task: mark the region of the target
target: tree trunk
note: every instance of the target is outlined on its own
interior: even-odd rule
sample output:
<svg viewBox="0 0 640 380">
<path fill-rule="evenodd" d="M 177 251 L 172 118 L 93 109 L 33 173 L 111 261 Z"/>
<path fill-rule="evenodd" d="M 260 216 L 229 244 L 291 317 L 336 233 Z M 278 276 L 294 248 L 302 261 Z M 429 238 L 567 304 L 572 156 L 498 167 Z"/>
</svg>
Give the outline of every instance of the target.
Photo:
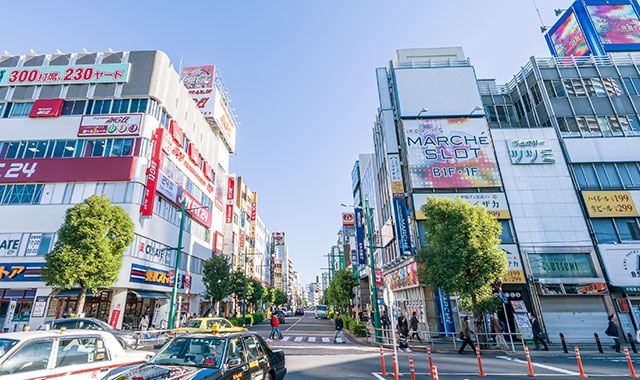
<svg viewBox="0 0 640 380">
<path fill-rule="evenodd" d="M 80 292 L 79 296 L 78 294 L 78 299 L 76 309 L 76 313 L 78 317 L 82 316 L 85 303 L 86 299 L 87 288 L 85 287 L 81 287 Z"/>
</svg>

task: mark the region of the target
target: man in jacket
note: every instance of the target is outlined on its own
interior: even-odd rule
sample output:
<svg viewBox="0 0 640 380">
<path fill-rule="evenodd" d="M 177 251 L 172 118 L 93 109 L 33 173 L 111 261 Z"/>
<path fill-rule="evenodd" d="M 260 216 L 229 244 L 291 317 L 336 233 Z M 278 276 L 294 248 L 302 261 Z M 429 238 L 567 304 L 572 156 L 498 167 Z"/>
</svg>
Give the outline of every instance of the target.
<svg viewBox="0 0 640 380">
<path fill-rule="evenodd" d="M 471 339 L 471 334 L 475 334 L 475 332 L 471 331 L 469 327 L 469 317 L 465 316 L 461 323 L 461 328 L 460 337 L 463 341 L 463 343 L 458 351 L 462 355 L 466 346 L 469 345 L 473 351 L 474 347 L 473 341 Z"/>
<path fill-rule="evenodd" d="M 398 326 L 397 326 L 399 337 L 399 348 L 400 352 L 403 348 L 408 352 L 412 352 L 408 345 L 408 341 L 409 329 L 407 321 L 405 315 L 400 315 L 398 319 Z"/>
<path fill-rule="evenodd" d="M 383 314 L 380 319 L 381 321 L 381 326 L 383 330 L 383 336 L 388 339 L 389 337 L 390 321 L 386 311 L 384 311 Z"/>
<path fill-rule="evenodd" d="M 607 335 L 613 338 L 614 342 L 614 346 L 612 346 L 612 349 L 615 349 L 616 352 L 620 352 L 619 332 L 616 323 L 616 318 L 614 314 L 611 314 L 608 318 L 609 321 L 607 330 L 605 331 L 606 335 Z"/>
<path fill-rule="evenodd" d="M 346 343 L 345 338 L 344 340 L 343 329 L 344 325 L 340 313 L 338 313 L 335 319 L 335 332 L 333 342 L 336 343 L 337 335 L 340 334 L 340 337 L 343 344 Z"/>
<path fill-rule="evenodd" d="M 539 323 L 538 319 L 534 316 L 530 314 L 529 316 L 530 318 L 532 329 L 534 342 L 536 346 L 534 350 L 539 350 L 539 342 L 544 346 L 544 351 L 549 351 L 548 347 L 545 340 L 545 335 Z"/>
<path fill-rule="evenodd" d="M 412 339 L 417 338 L 418 342 L 422 342 L 420 337 L 418 333 L 418 321 L 416 317 L 416 312 L 413 312 L 411 318 L 409 322 L 410 328 L 412 332 L 411 337 Z"/>
<path fill-rule="evenodd" d="M 283 339 L 279 328 L 279 322 L 278 313 L 274 312 L 272 315 L 271 319 L 271 323 L 272 329 L 268 340 L 272 340 L 275 339 L 275 335 L 277 332 L 279 340 Z"/>
</svg>

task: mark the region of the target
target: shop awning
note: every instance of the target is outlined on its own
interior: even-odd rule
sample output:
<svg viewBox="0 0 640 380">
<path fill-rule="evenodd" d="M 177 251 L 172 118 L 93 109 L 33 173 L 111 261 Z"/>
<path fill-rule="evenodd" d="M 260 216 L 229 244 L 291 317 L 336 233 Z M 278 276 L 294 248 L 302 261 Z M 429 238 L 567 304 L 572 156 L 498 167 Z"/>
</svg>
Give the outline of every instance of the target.
<svg viewBox="0 0 640 380">
<path fill-rule="evenodd" d="M 137 290 L 133 290 L 132 292 L 138 295 L 140 298 L 145 299 L 168 299 L 170 298 L 167 294 L 158 292 L 142 291 Z"/>
<path fill-rule="evenodd" d="M 59 298 L 66 298 L 77 297 L 80 293 L 80 289 L 64 289 L 54 295 L 54 297 Z M 93 291 L 87 290 L 86 295 L 86 297 L 95 297 L 99 296 L 99 292 L 97 295 L 92 292 Z"/>
</svg>

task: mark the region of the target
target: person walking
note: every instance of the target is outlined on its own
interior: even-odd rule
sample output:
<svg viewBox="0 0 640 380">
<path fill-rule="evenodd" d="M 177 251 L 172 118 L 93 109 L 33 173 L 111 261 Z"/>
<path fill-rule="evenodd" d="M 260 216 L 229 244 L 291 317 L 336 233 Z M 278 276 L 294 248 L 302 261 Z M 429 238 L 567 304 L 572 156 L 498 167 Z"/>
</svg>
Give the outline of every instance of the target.
<svg viewBox="0 0 640 380">
<path fill-rule="evenodd" d="M 389 335 L 390 321 L 386 311 L 384 311 L 383 314 L 380 319 L 381 319 L 381 324 L 383 331 L 383 335 L 387 340 L 388 342 Z"/>
<path fill-rule="evenodd" d="M 282 340 L 282 335 L 279 328 L 279 320 L 278 315 L 277 313 L 273 313 L 271 319 L 271 323 L 272 329 L 268 339 L 270 341 L 276 338 L 276 332 L 278 336 L 278 339 Z"/>
<path fill-rule="evenodd" d="M 620 352 L 620 347 L 619 334 L 618 329 L 616 323 L 616 318 L 614 314 L 611 314 L 608 318 L 609 322 L 608 323 L 608 327 L 605 331 L 606 335 L 610 336 L 614 341 L 614 345 L 612 347 L 616 352 Z"/>
<path fill-rule="evenodd" d="M 147 331 L 149 327 L 149 318 L 148 314 L 145 313 L 145 314 L 142 318 L 139 324 L 139 329 L 142 331 Z"/>
<path fill-rule="evenodd" d="M 461 328 L 460 337 L 463 341 L 463 343 L 458 351 L 462 355 L 466 346 L 469 345 L 473 351 L 474 345 L 471 339 L 471 334 L 476 334 L 470 328 L 468 323 L 470 318 L 466 315 L 461 322 Z"/>
<path fill-rule="evenodd" d="M 335 332 L 333 340 L 333 343 L 336 343 L 336 340 L 339 333 L 340 337 L 343 344 L 346 343 L 343 333 L 343 330 L 344 324 L 340 313 L 338 313 L 335 320 Z"/>
<path fill-rule="evenodd" d="M 398 326 L 397 326 L 399 338 L 399 350 L 405 349 L 406 352 L 412 352 L 408 345 L 408 341 L 409 329 L 406 317 L 404 315 L 400 315 L 398 319 Z"/>
<path fill-rule="evenodd" d="M 422 341 L 418 333 L 418 321 L 416 316 L 416 312 L 413 312 L 411 318 L 409 322 L 410 328 L 412 332 L 411 337 L 411 339 L 417 338 L 417 340 L 421 343 Z"/>
<path fill-rule="evenodd" d="M 502 327 L 501 322 L 492 315 L 490 317 L 490 323 L 493 331 L 495 335 L 496 347 L 503 350 L 508 350 L 508 346 L 504 337 L 502 334 L 504 333 L 504 329 Z"/>
<path fill-rule="evenodd" d="M 537 318 L 531 314 L 529 315 L 530 319 L 532 328 L 534 342 L 536 346 L 534 350 L 539 350 L 539 342 L 544 346 L 544 351 L 549 351 L 548 347 L 545 340 L 545 335 L 541 327 Z"/>
</svg>

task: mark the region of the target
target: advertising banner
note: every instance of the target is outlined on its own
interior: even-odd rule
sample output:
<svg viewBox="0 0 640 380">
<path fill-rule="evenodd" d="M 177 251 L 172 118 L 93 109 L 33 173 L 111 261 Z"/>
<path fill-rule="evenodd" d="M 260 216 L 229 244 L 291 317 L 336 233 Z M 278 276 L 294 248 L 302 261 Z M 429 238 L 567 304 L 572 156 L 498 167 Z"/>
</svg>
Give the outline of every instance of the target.
<svg viewBox="0 0 640 380">
<path fill-rule="evenodd" d="M 151 217 L 153 213 L 153 209 L 155 198 L 158 179 L 158 173 L 162 165 L 162 161 L 163 157 L 162 152 L 164 128 L 157 128 L 154 133 L 153 138 L 153 147 L 148 167 L 146 172 L 147 176 L 144 196 L 142 204 L 140 208 L 141 214 L 144 217 Z"/>
<path fill-rule="evenodd" d="M 389 169 L 389 175 L 391 183 L 392 189 L 392 193 L 394 198 L 403 198 L 405 197 L 401 166 L 400 158 L 399 154 L 388 154 L 387 157 Z"/>
<path fill-rule="evenodd" d="M 638 210 L 640 209 L 640 191 L 629 191 L 622 190 L 618 191 L 581 191 L 590 217 L 606 217 L 629 216 L 639 216 Z"/>
<path fill-rule="evenodd" d="M 210 117 L 213 115 L 214 107 L 213 95 L 214 89 L 215 67 L 214 65 L 205 66 L 187 67 L 182 69 L 181 78 L 182 83 L 184 84 L 192 98 L 195 101 L 198 108 L 205 117 Z"/>
<path fill-rule="evenodd" d="M 455 326 L 452 307 L 449 295 L 441 289 L 436 289 L 434 293 L 435 298 L 437 306 L 437 315 L 440 331 L 445 333 L 445 335 L 451 335 L 455 334 Z"/>
<path fill-rule="evenodd" d="M 44 296 L 37 296 L 33 304 L 33 306 L 31 312 L 31 317 L 38 317 L 36 318 L 44 317 L 45 315 L 46 308 L 48 297 Z"/>
<path fill-rule="evenodd" d="M 413 188 L 456 188 L 479 187 L 501 187 L 500 177 L 490 135 L 485 118 L 458 118 L 449 119 L 403 120 L 404 127 L 411 184 Z"/>
<path fill-rule="evenodd" d="M 226 194 L 227 204 L 228 204 L 234 200 L 235 188 L 235 178 L 231 175 L 228 179 L 227 189 Z"/>
<path fill-rule="evenodd" d="M 175 265 L 175 250 L 159 242 L 143 237 L 139 235 L 135 235 L 134 242 L 131 246 L 131 251 L 130 256 L 138 258 L 151 263 L 156 263 L 168 266 L 172 266 Z"/>
<path fill-rule="evenodd" d="M 357 264 L 367 265 L 367 258 L 365 250 L 365 236 L 363 214 L 362 209 L 357 208 L 354 210 L 355 214 L 355 236 L 357 252 Z"/>
<path fill-rule="evenodd" d="M 131 266 L 130 277 L 129 281 L 132 282 L 149 284 L 170 287 L 174 285 L 170 278 L 174 275 L 168 271 L 145 266 L 137 264 L 132 264 Z"/>
<path fill-rule="evenodd" d="M 224 245 L 224 235 L 216 230 L 214 238 L 214 256 L 221 256 L 223 255 Z"/>
<path fill-rule="evenodd" d="M 385 275 L 385 283 L 393 290 L 402 289 L 404 288 L 418 286 L 419 284 L 418 268 L 416 262 L 412 262 Z"/>
<path fill-rule="evenodd" d="M 342 223 L 343 227 L 346 226 L 354 226 L 355 224 L 354 218 L 354 214 L 352 213 L 342 213 Z"/>
<path fill-rule="evenodd" d="M 162 170 L 158 170 L 158 179 L 157 192 L 166 198 L 172 203 L 177 206 L 182 207 L 183 199 L 185 202 L 187 211 L 185 212 L 210 229 L 212 221 L 212 212 L 207 208 L 201 208 L 202 204 L 197 200 L 193 196 L 180 186 L 172 179 L 165 174 Z"/>
<path fill-rule="evenodd" d="M 276 246 L 281 246 L 285 245 L 285 233 L 283 232 L 274 232 L 276 233 L 272 233 L 272 238 L 275 243 Z"/>
<path fill-rule="evenodd" d="M 507 203 L 506 196 L 502 193 L 414 193 L 413 198 L 416 216 L 417 221 L 426 219 L 424 213 L 421 209 L 422 206 L 427 203 L 429 197 L 446 198 L 454 199 L 458 197 L 465 201 L 475 205 L 479 204 L 486 207 L 488 213 L 499 219 L 509 219 L 511 217 Z"/>
<path fill-rule="evenodd" d="M 253 222 L 255 223 L 257 216 L 257 194 L 255 191 L 253 194 L 251 206 L 251 222 Z"/>
<path fill-rule="evenodd" d="M 31 262 L 27 263 L 21 262 L 18 263 L 12 262 L 10 263 L 0 263 L 0 281 L 5 282 L 13 282 L 36 281 L 41 281 L 41 271 L 44 266 L 44 262 L 36 263 Z"/>
<path fill-rule="evenodd" d="M 234 122 L 230 115 L 223 99 L 218 89 L 214 90 L 215 94 L 215 100 L 213 114 L 213 118 L 216 124 L 220 129 L 232 152 L 234 151 L 235 147 L 236 132 Z"/>
<path fill-rule="evenodd" d="M 24 67 L 0 68 L 0 86 L 24 86 L 47 85 L 60 85 L 98 83 L 113 83 L 126 82 L 128 79 L 130 64 L 104 64 L 60 66 Z"/>
<path fill-rule="evenodd" d="M 59 117 L 64 103 L 64 99 L 37 99 L 34 103 L 29 114 L 29 118 L 52 117 Z"/>
<path fill-rule="evenodd" d="M 162 141 L 162 149 L 180 169 L 182 171 L 188 175 L 188 176 L 196 186 L 199 186 L 204 193 L 209 195 L 213 200 L 214 185 L 210 180 L 205 177 L 201 169 L 189 158 L 188 158 L 183 149 L 174 142 L 172 138 L 164 138 Z"/>
<path fill-rule="evenodd" d="M 375 283 L 377 286 L 381 286 L 383 285 L 382 276 L 382 270 L 380 269 L 376 269 L 375 272 Z"/>
<path fill-rule="evenodd" d="M 405 199 L 395 198 L 397 199 L 393 199 L 395 220 L 396 236 L 398 239 L 401 255 L 412 254 L 413 250 L 409 225 L 408 213 Z"/>
<path fill-rule="evenodd" d="M 515 245 L 502 245 L 501 248 L 505 253 L 506 257 L 508 261 L 508 270 L 506 275 L 502 280 L 502 284 L 522 284 L 526 283 L 522 261 L 521 261 L 517 246 Z"/>
<path fill-rule="evenodd" d="M 564 22 L 549 36 L 557 57 L 578 56 L 582 56 L 589 55 L 590 51 L 585 37 L 574 12 L 570 12 Z"/>
<path fill-rule="evenodd" d="M 587 5 L 586 7 L 595 29 L 602 44 L 607 45 L 617 45 L 640 44 L 640 20 L 634 8 L 631 4 L 602 4 L 600 5 Z"/>
<path fill-rule="evenodd" d="M 230 224 L 233 223 L 233 214 L 234 206 L 231 204 L 227 205 L 226 204 L 225 218 L 225 222 L 226 224 Z"/>
<path fill-rule="evenodd" d="M 111 114 L 107 115 L 86 115 L 82 116 L 77 135 L 79 137 L 88 137 L 109 136 L 113 137 L 124 136 L 139 136 L 141 132 L 143 114 Z"/>
<path fill-rule="evenodd" d="M 15 234 L 0 234 L 0 257 L 6 256 L 11 257 L 22 255 L 20 251 L 23 247 L 22 243 L 25 234 L 19 233 Z"/>
<path fill-rule="evenodd" d="M 640 287 L 640 244 L 631 244 L 627 247 L 619 245 L 604 244 L 599 246 L 605 269 L 609 277 L 611 284 L 615 286 L 625 286 Z"/>
<path fill-rule="evenodd" d="M 134 157 L 89 157 L 87 158 L 57 158 L 0 160 L 0 183 L 40 183 L 63 182 L 85 182 L 108 181 L 128 181 L 132 179 Z"/>
<path fill-rule="evenodd" d="M 507 146 L 512 165 L 527 164 L 551 164 L 555 163 L 555 159 L 553 157 L 553 150 L 545 145 L 545 140 L 535 139 L 514 139 L 510 140 L 506 140 Z"/>
<path fill-rule="evenodd" d="M 15 299 L 11 299 L 8 308 L 6 312 L 5 318 L 2 329 L 2 332 L 8 332 L 10 327 L 11 322 L 13 319 L 15 314 L 15 310 L 17 306 L 17 302 Z"/>
</svg>

